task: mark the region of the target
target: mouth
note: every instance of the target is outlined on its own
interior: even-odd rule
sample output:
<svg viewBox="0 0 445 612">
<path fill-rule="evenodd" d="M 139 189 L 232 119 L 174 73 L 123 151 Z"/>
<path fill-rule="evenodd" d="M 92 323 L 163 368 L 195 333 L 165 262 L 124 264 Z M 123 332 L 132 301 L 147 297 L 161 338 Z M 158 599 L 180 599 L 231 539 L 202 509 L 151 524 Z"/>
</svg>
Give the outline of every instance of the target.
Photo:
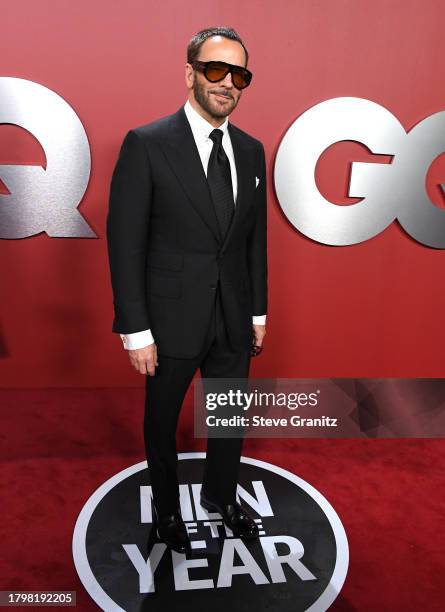
<svg viewBox="0 0 445 612">
<path fill-rule="evenodd" d="M 212 96 L 213 95 L 219 99 L 221 100 L 228 101 L 232 99 L 231 96 L 223 95 L 225 94 L 216 93 L 212 92 Z"/>
</svg>

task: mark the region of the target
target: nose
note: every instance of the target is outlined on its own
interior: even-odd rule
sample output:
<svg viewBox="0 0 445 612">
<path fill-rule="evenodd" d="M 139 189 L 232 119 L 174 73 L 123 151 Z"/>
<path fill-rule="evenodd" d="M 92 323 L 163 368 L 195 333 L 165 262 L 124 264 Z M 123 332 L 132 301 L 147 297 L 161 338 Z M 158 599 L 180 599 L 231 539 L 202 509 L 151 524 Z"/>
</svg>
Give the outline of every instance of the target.
<svg viewBox="0 0 445 612">
<path fill-rule="evenodd" d="M 220 82 L 221 84 L 228 88 L 232 88 L 233 87 L 232 76 L 230 72 L 230 70 L 221 82 L 220 80 Z"/>
</svg>

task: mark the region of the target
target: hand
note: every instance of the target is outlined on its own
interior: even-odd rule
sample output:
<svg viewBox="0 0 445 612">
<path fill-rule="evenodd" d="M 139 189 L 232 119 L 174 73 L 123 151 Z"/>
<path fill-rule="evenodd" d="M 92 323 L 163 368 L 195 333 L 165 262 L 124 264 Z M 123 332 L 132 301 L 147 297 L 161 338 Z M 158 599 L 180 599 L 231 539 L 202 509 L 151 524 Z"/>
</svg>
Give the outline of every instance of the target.
<svg viewBox="0 0 445 612">
<path fill-rule="evenodd" d="M 155 343 L 151 343 L 150 345 L 142 348 L 132 350 L 128 350 L 130 361 L 137 371 L 144 375 L 148 374 L 153 377 L 155 373 L 155 368 L 158 364 L 157 351 L 157 347 Z"/>
<path fill-rule="evenodd" d="M 266 335 L 266 325 L 263 325 L 253 324 L 253 329 L 254 337 L 253 339 L 256 345 L 261 347 L 263 343 L 264 336 Z"/>
</svg>

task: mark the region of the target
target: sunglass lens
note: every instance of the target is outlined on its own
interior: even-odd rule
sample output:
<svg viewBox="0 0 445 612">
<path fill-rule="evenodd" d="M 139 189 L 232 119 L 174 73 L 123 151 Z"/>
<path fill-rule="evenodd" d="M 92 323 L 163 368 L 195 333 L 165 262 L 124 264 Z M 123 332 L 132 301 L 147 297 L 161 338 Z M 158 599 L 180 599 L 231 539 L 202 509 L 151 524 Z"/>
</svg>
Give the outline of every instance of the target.
<svg viewBox="0 0 445 612">
<path fill-rule="evenodd" d="M 208 80 L 212 82 L 216 82 L 222 80 L 228 73 L 229 69 L 227 65 L 215 62 L 208 64 L 206 71 L 206 76 Z"/>
<path fill-rule="evenodd" d="M 232 74 L 233 82 L 236 88 L 242 89 L 248 86 L 250 82 L 251 78 L 251 73 L 241 68 L 240 69 L 234 68 Z"/>
</svg>

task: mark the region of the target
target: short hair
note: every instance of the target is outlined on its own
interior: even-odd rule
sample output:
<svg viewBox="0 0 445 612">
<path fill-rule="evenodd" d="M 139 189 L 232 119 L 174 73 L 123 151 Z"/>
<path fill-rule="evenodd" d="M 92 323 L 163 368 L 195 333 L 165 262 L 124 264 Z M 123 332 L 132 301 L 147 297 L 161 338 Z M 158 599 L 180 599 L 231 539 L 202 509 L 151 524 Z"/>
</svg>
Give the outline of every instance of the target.
<svg viewBox="0 0 445 612">
<path fill-rule="evenodd" d="M 187 62 L 191 64 L 198 57 L 201 46 L 208 38 L 218 35 L 240 43 L 245 51 L 246 61 L 245 65 L 247 66 L 248 60 L 248 52 L 246 47 L 241 38 L 233 28 L 221 26 L 219 27 L 206 28 L 196 33 L 191 39 L 187 47 Z"/>
</svg>

